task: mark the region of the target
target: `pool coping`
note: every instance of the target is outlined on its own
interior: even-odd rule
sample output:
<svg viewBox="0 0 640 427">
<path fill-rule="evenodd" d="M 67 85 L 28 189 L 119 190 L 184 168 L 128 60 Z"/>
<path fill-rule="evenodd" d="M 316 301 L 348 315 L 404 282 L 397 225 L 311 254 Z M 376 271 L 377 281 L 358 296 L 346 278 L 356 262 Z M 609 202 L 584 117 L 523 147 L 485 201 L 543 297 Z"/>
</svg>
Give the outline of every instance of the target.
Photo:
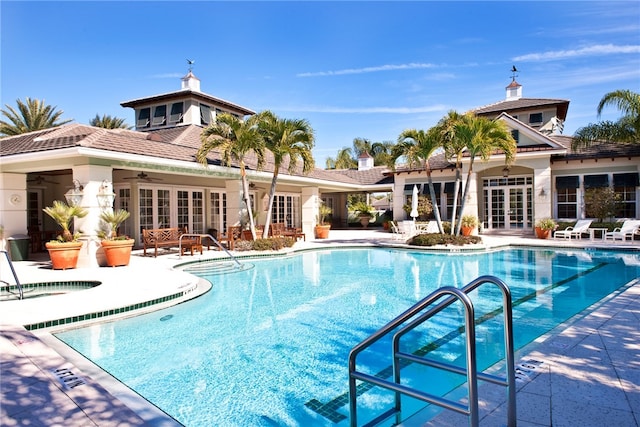
<svg viewBox="0 0 640 427">
<path fill-rule="evenodd" d="M 501 235 L 494 241 L 482 244 L 464 251 L 460 251 L 456 248 L 422 248 L 394 242 L 390 242 L 388 238 L 379 239 L 375 236 L 371 241 L 364 242 L 360 240 L 354 242 L 346 238 L 332 239 L 325 241 L 298 242 L 295 247 L 273 254 L 264 255 L 255 253 L 240 253 L 239 259 L 291 256 L 301 252 L 320 249 L 376 247 L 439 252 L 472 253 L 505 249 L 509 247 L 531 247 L 535 248 L 546 247 L 550 249 L 587 249 L 638 252 L 640 249 L 634 245 L 608 244 L 598 242 L 582 241 L 539 241 L 535 239 L 529 239 L 520 237 L 503 239 Z M 67 357 L 76 363 L 82 370 L 95 379 L 96 383 L 105 385 L 105 393 L 113 399 L 125 401 L 127 406 L 137 408 L 138 415 L 151 414 L 158 424 L 149 424 L 151 420 L 145 420 L 146 425 L 181 425 L 170 417 L 138 395 L 82 356 L 78 354 L 56 338 L 50 333 L 63 329 L 57 328 L 43 328 L 30 332 L 23 328 L 24 332 L 29 339 L 41 340 L 47 348 L 58 353 L 59 357 Z M 142 257 L 138 260 L 133 256 L 134 268 L 128 269 L 122 267 L 110 269 L 100 269 L 91 273 L 86 269 L 80 269 L 60 275 L 58 271 L 49 270 L 44 273 L 58 277 L 70 275 L 74 277 L 81 273 L 85 276 L 93 274 L 103 275 L 108 272 L 116 276 L 130 276 L 135 267 L 146 267 L 145 274 L 149 274 L 151 270 L 160 276 L 163 280 L 167 280 L 167 271 L 178 271 L 183 267 L 195 262 L 208 261 L 219 258 L 225 255 L 217 251 L 208 251 L 212 256 L 191 257 L 187 260 L 175 254 L 164 255 L 157 258 L 146 258 L 138 265 L 138 261 L 142 261 Z M 3 349 L 3 355 L 5 348 L 16 348 L 21 344 L 8 342 L 5 335 L 9 331 L 15 331 L 16 325 L 9 325 L 0 315 L 0 345 Z M 23 263 L 15 263 L 22 264 L 25 268 L 18 271 L 19 277 L 25 277 L 23 272 L 31 270 L 28 276 L 39 268 L 37 264 L 25 267 Z M 149 306 L 148 312 L 165 307 L 161 305 Z M 0 412 L 0 421 L 8 416 L 3 408 Z M 602 304 L 606 305 L 620 295 L 616 294 Z M 635 283 L 628 289 L 640 289 L 640 284 Z M 138 311 L 119 315 L 124 316 L 138 315 Z M 179 300 L 166 303 L 166 307 L 183 301 Z M 7 396 L 5 394 L 6 387 L 2 386 L 3 402 Z M 166 417 L 159 416 L 157 411 L 161 411 Z M 80 327 L 84 325 L 79 323 L 71 327 Z M 186 299 L 197 296 L 195 292 Z M 584 311 L 572 317 L 584 315 Z M 147 287 L 147 291 L 158 292 Z M 2 382 L 5 383 L 6 378 L 3 374 Z M 163 292 L 176 291 L 164 289 Z M 209 289 L 203 291 L 206 285 L 199 292 L 205 292 Z M 3 360 L 3 371 L 5 367 L 5 360 Z M 115 390 L 112 394 L 107 390 Z M 40 273 L 32 275 L 39 277 Z M 179 285 L 184 287 L 184 282 Z M 102 318 L 101 323 L 106 320 Z M 570 324 L 568 328 L 574 327 Z M 74 425 L 85 425 L 81 423 Z"/>
</svg>

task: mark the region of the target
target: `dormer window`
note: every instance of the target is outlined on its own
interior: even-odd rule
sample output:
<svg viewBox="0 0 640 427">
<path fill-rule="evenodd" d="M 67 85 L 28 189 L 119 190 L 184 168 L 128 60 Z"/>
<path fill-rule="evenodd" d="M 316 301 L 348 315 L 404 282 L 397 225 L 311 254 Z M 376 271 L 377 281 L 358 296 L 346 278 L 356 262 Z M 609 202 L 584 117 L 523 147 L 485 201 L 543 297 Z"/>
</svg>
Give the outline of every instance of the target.
<svg viewBox="0 0 640 427">
<path fill-rule="evenodd" d="M 172 124 L 182 123 L 183 119 L 183 102 L 176 102 L 178 103 L 173 103 L 171 107 L 171 112 L 169 118 L 169 123 Z"/>
<path fill-rule="evenodd" d="M 136 123 L 136 127 L 139 128 L 146 128 L 150 126 L 150 108 L 141 108 L 138 113 L 138 117 Z"/>
<path fill-rule="evenodd" d="M 532 125 L 537 125 L 542 124 L 543 120 L 542 113 L 533 113 L 529 115 L 529 124 Z"/>
<path fill-rule="evenodd" d="M 519 142 L 519 130 L 515 129 L 511 131 L 511 134 L 513 138 L 516 142 L 516 146 Z"/>
<path fill-rule="evenodd" d="M 205 126 L 207 126 L 211 124 L 211 109 L 208 105 L 200 104 L 200 114 L 201 124 Z"/>
<path fill-rule="evenodd" d="M 153 126 L 161 126 L 165 124 L 166 122 L 166 105 L 163 105 L 155 107 L 152 123 Z"/>
</svg>

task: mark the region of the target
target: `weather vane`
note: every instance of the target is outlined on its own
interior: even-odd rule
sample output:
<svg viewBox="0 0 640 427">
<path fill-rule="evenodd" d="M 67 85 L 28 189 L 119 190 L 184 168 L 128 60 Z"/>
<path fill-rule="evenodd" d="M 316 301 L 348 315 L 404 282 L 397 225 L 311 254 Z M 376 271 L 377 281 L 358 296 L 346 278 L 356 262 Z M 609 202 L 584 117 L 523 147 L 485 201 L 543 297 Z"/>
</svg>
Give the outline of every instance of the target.
<svg viewBox="0 0 640 427">
<path fill-rule="evenodd" d="M 511 70 L 512 74 L 512 80 L 515 81 L 515 79 L 517 76 L 517 74 L 516 74 L 518 71 L 515 65 L 513 65 Z"/>
<path fill-rule="evenodd" d="M 187 64 L 188 62 L 189 67 L 188 71 L 191 72 L 193 67 L 193 65 L 195 62 L 195 60 L 193 60 L 187 59 Z"/>
</svg>

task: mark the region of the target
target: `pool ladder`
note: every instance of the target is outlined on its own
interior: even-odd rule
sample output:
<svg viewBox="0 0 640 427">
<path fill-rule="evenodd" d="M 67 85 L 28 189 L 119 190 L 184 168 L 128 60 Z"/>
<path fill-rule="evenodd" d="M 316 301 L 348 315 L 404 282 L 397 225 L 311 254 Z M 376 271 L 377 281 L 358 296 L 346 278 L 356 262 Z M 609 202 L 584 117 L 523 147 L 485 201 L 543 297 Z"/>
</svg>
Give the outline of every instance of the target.
<svg viewBox="0 0 640 427">
<path fill-rule="evenodd" d="M 179 249 L 180 259 L 182 256 L 182 241 L 183 237 L 191 237 L 210 238 L 215 245 L 226 253 L 227 256 L 233 260 L 238 267 L 242 267 L 242 265 L 233 254 L 232 254 L 214 237 L 210 234 L 185 233 L 180 235 L 179 240 Z"/>
<path fill-rule="evenodd" d="M 20 283 L 15 270 L 9 254 L 6 250 L 0 250 L 5 255 L 7 262 L 10 268 L 12 274 L 14 278 L 15 283 L 18 290 L 20 300 L 24 299 L 24 295 L 22 286 Z M 9 289 L 10 283 L 4 280 L 0 280 L 0 284 L 6 285 L 8 292 L 12 292 Z"/>
<path fill-rule="evenodd" d="M 512 323 L 512 306 L 511 293 L 507 285 L 501 280 L 493 276 L 480 276 L 461 289 L 450 286 L 441 287 L 420 301 L 353 348 L 349 355 L 349 397 L 350 427 L 357 427 L 357 380 L 395 391 L 395 403 L 393 407 L 366 424 L 366 426 L 373 426 L 395 415 L 397 424 L 401 422 L 401 395 L 406 395 L 468 416 L 470 427 L 479 426 L 478 395 L 478 379 L 507 387 L 507 426 L 516 427 L 516 400 L 514 354 Z M 455 365 L 400 351 L 400 339 L 405 335 L 456 301 L 460 301 L 465 309 L 466 369 Z M 506 377 L 501 377 L 477 371 L 474 306 L 467 294 L 486 283 L 493 283 L 502 291 L 503 300 L 505 361 L 506 365 Z M 401 384 L 401 361 L 413 362 L 467 376 L 468 401 L 466 405 Z M 392 346 L 393 372 L 392 380 L 383 379 L 367 373 L 358 371 L 356 364 L 358 354 L 397 328 L 401 328 L 394 333 Z"/>
</svg>

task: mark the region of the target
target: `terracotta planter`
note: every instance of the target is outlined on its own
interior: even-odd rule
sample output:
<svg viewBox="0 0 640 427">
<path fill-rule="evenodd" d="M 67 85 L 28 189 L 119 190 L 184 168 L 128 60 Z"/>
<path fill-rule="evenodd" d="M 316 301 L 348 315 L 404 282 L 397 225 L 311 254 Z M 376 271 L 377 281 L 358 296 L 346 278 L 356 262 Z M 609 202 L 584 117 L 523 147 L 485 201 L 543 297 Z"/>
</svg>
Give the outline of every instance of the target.
<svg viewBox="0 0 640 427">
<path fill-rule="evenodd" d="M 84 242 L 47 242 L 45 245 L 49 253 L 52 264 L 52 268 L 58 270 L 63 270 L 76 268 L 80 251 L 80 250 Z"/>
<path fill-rule="evenodd" d="M 369 225 L 371 218 L 371 217 L 367 215 L 363 215 L 359 217 L 361 225 L 365 228 Z"/>
<path fill-rule="evenodd" d="M 315 232 L 316 238 L 320 239 L 324 239 L 328 238 L 329 235 L 330 225 L 317 225 L 315 228 Z"/>
<path fill-rule="evenodd" d="M 551 230 L 547 229 L 543 229 L 539 227 L 535 227 L 535 231 L 537 238 L 542 239 L 548 239 L 551 232 Z"/>
<path fill-rule="evenodd" d="M 475 228 L 474 226 L 461 226 L 461 232 L 463 236 L 470 236 L 473 232 Z"/>
<path fill-rule="evenodd" d="M 102 246 L 106 260 L 106 264 L 111 267 L 118 266 L 124 266 L 129 265 L 131 253 L 135 240 L 133 239 L 127 239 L 123 240 L 102 240 Z"/>
</svg>

